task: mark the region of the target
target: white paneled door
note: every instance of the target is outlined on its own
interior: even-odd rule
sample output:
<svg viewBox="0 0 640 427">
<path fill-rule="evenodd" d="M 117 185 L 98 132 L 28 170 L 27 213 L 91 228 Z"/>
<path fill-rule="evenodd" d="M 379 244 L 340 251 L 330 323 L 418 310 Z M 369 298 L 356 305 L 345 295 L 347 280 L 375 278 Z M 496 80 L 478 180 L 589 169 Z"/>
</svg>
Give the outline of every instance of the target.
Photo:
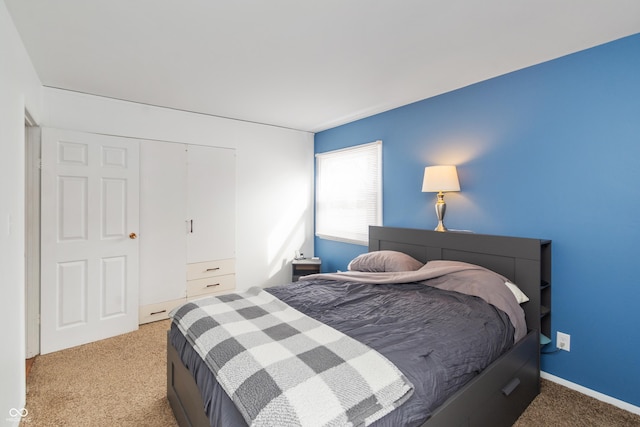
<svg viewBox="0 0 640 427">
<path fill-rule="evenodd" d="M 138 326 L 138 260 L 139 174 L 139 141 L 110 136 L 44 128 L 42 134 L 41 217 L 41 353 L 44 354 L 135 330 Z"/>
</svg>

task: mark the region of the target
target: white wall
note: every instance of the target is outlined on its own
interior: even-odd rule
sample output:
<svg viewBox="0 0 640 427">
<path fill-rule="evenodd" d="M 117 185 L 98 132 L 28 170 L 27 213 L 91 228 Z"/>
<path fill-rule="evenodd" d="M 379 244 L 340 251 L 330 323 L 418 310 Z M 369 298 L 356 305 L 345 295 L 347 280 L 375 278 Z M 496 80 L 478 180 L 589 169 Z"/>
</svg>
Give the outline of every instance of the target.
<svg viewBox="0 0 640 427">
<path fill-rule="evenodd" d="M 0 222 L 0 286 L 2 290 L 2 297 L 0 301 L 0 325 L 2 325 L 2 336 L 3 348 L 0 352 L 0 425 L 17 425 L 17 420 L 10 417 L 9 412 L 11 408 L 21 409 L 25 402 L 25 374 L 24 253 L 24 201 L 25 165 L 24 121 L 26 108 L 37 122 L 41 112 L 42 86 L 20 39 L 3 0 L 0 4 Z"/>
<path fill-rule="evenodd" d="M 314 160 L 313 134 L 304 132 L 180 111 L 49 88 L 44 88 L 45 113 L 42 122 L 43 126 L 146 139 L 236 148 L 237 187 L 236 250 L 237 289 L 285 283 L 291 280 L 290 262 L 297 248 L 307 255 L 313 255 L 313 194 Z"/>
<path fill-rule="evenodd" d="M 256 285 L 266 286 L 287 282 L 290 278 L 290 261 L 296 248 L 311 256 L 313 248 L 313 134 L 172 110 L 51 89 L 43 88 L 16 30 L 4 2 L 0 1 L 0 129 L 0 285 L 3 297 L 0 301 L 0 320 L 3 348 L 0 352 L 0 426 L 17 425 L 18 420 L 8 416 L 11 408 L 21 409 L 25 403 L 25 386 L 24 363 L 25 356 L 24 217 L 25 152 L 24 133 L 24 118 L 26 109 L 39 125 L 132 137 L 235 148 L 237 153 L 237 282 L 240 289 Z"/>
</svg>

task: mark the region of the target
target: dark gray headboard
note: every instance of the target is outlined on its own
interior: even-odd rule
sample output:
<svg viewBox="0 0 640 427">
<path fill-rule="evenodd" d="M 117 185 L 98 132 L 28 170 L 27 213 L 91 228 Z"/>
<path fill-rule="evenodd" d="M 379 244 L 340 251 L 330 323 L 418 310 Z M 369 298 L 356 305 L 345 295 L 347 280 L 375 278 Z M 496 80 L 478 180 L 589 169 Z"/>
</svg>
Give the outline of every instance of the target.
<svg viewBox="0 0 640 427">
<path fill-rule="evenodd" d="M 454 260 L 476 264 L 492 270 L 508 278 L 519 286 L 531 300 L 523 305 L 528 328 L 541 331 L 541 312 L 547 310 L 540 305 L 550 306 L 550 301 L 541 301 L 551 296 L 541 298 L 541 290 L 550 284 L 551 276 L 551 242 L 547 240 L 488 235 L 460 232 L 440 232 L 425 230 L 402 228 L 371 226 L 369 230 L 369 251 L 386 250 L 393 250 L 406 253 L 423 262 L 431 260 Z M 542 332 L 549 333 L 550 325 L 546 319 L 542 325 Z"/>
</svg>

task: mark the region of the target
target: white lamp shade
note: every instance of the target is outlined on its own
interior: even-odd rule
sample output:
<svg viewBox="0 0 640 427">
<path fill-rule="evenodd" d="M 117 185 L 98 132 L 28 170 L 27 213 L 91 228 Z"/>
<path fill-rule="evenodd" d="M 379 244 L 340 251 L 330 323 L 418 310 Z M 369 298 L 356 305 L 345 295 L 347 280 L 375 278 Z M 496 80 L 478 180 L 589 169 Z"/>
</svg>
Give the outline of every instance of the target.
<svg viewBox="0 0 640 427">
<path fill-rule="evenodd" d="M 456 166 L 444 165 L 446 166 L 435 166 L 425 167 L 422 192 L 441 192 L 460 191 L 460 187 L 457 172 Z"/>
</svg>

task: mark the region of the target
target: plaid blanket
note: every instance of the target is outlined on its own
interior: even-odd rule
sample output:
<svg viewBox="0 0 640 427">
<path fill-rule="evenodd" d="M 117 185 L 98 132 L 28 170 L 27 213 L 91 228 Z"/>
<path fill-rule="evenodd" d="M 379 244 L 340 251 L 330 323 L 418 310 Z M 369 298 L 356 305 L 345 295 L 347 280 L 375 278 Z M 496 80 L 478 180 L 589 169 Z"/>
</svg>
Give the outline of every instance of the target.
<svg viewBox="0 0 640 427">
<path fill-rule="evenodd" d="M 170 315 L 175 323 L 212 371 L 250 426 L 361 426 L 370 424 L 404 403 L 412 394 L 413 386 L 393 364 L 377 352 L 336 330 L 297 311 L 260 288 L 253 288 L 246 292 L 206 298 L 188 303 L 172 311 Z"/>
</svg>

